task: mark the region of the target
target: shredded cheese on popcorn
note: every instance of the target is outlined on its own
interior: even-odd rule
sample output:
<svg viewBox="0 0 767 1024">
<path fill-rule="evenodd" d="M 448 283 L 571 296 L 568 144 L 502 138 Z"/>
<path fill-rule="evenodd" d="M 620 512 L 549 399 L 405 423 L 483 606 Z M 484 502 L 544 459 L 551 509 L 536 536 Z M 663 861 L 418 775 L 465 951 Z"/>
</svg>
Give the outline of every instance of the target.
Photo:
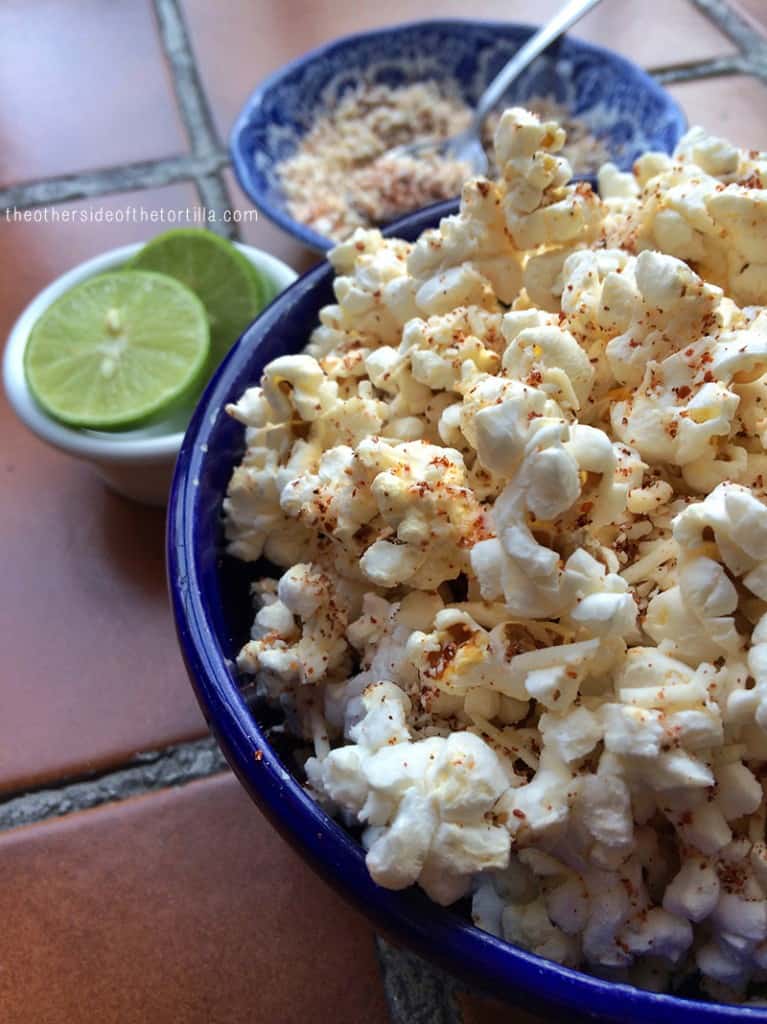
<svg viewBox="0 0 767 1024">
<path fill-rule="evenodd" d="M 362 228 L 331 252 L 336 303 L 325 308 L 303 354 L 279 357 L 228 412 L 245 425 L 246 451 L 231 480 L 224 507 L 229 552 L 251 562 L 266 556 L 284 574 L 254 584 L 257 617 L 238 664 L 314 749 L 306 764 L 307 784 L 323 806 L 361 828 L 369 869 L 378 884 L 395 890 L 417 884 L 442 905 L 470 894 L 477 925 L 552 960 L 658 989 L 697 971 L 714 997 L 739 998 L 767 972 L 767 813 L 762 784 L 767 747 L 767 193 L 767 159 L 692 129 L 671 157 L 647 153 L 629 176 L 606 164 L 599 175 L 601 196 L 570 180 L 561 127 L 514 108 L 502 116 L 495 136 L 499 180 L 472 179 L 464 187 L 460 210 L 411 245 Z"/>
</svg>

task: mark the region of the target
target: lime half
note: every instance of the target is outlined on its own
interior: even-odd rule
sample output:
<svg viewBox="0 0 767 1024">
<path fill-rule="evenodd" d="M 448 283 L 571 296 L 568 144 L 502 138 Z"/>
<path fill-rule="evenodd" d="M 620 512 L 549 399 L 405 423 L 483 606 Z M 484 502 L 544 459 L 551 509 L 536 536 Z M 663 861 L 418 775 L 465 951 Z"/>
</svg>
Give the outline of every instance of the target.
<svg viewBox="0 0 767 1024">
<path fill-rule="evenodd" d="M 34 397 L 52 416 L 69 425 L 97 429 L 120 429 L 153 418 L 195 391 L 202 382 L 210 348 L 207 318 L 202 303 L 190 290 L 172 278 L 151 272 L 117 271 L 93 277 L 64 294 L 47 309 L 33 327 L 26 346 L 24 362 L 27 381 Z"/>
<path fill-rule="evenodd" d="M 211 371 L 220 362 L 243 331 L 264 307 L 269 297 L 267 284 L 253 266 L 233 244 L 205 229 L 183 228 L 169 231 L 156 237 L 137 253 L 129 265 L 136 269 L 154 271 L 171 276 L 190 288 L 200 298 L 208 314 L 211 338 Z"/>
</svg>

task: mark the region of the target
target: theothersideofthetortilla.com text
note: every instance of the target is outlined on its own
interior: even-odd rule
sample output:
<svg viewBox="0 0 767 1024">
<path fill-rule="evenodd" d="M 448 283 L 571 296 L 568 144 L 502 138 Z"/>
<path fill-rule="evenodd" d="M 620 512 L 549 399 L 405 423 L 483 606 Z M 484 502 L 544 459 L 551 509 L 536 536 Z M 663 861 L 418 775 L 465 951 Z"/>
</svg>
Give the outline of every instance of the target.
<svg viewBox="0 0 767 1024">
<path fill-rule="evenodd" d="M 201 206 L 194 206 L 182 208 L 151 208 L 135 205 L 116 208 L 95 205 L 78 209 L 56 206 L 43 206 L 23 208 L 8 207 L 3 212 L 3 219 L 7 222 L 18 224 L 143 224 L 166 225 L 191 225 L 204 226 L 220 223 L 249 224 L 258 221 L 258 211 L 231 209 L 219 213 Z"/>
</svg>

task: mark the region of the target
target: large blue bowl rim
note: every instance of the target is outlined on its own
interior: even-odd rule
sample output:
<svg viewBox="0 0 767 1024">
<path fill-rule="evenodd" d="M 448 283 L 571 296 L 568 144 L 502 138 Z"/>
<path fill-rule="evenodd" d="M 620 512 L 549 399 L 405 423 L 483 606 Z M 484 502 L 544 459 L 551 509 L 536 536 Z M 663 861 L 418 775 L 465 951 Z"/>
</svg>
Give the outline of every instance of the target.
<svg viewBox="0 0 767 1024">
<path fill-rule="evenodd" d="M 263 364 L 280 353 L 301 349 L 320 306 L 331 300 L 333 271 L 324 261 L 279 295 L 240 338 L 209 383 L 191 419 L 177 460 L 168 509 L 167 564 L 170 595 L 181 651 L 199 703 L 231 767 L 259 807 L 285 838 L 341 895 L 370 918 L 378 928 L 481 989 L 539 1012 L 566 1013 L 569 1020 L 597 1018 L 629 1024 L 767 1023 L 767 1008 L 696 1001 L 640 990 L 624 984 L 604 980 L 552 963 L 500 940 L 467 923 L 452 911 L 435 905 L 416 889 L 396 893 L 377 886 L 369 877 L 360 845 L 319 807 L 282 763 L 242 697 L 228 646 L 235 638 L 226 635 L 218 581 L 223 558 L 220 542 L 220 510 L 224 488 L 242 443 L 242 427 L 225 414 L 223 407 L 259 379 Z M 388 232 L 411 240 L 458 206 L 454 200 L 425 209 L 394 224 Z M 301 330 L 291 330 L 291 318 L 301 322 Z"/>
<path fill-rule="evenodd" d="M 446 29 L 468 26 L 501 32 L 513 29 L 532 35 L 539 26 L 518 22 L 502 22 L 480 19 L 445 18 L 416 20 L 340 37 L 319 46 L 283 66 L 263 80 L 249 96 L 231 128 L 229 139 L 230 155 L 238 182 L 255 207 L 287 232 L 310 248 L 324 253 L 335 243 L 292 218 L 284 206 L 270 200 L 254 179 L 251 149 L 247 142 L 249 129 L 264 98 L 276 85 L 307 64 L 327 57 L 362 40 L 391 38 L 406 32 L 427 29 Z M 626 75 L 634 78 L 639 86 L 661 99 L 676 119 L 678 139 L 688 127 L 687 117 L 677 102 L 661 85 L 639 66 L 615 51 L 568 34 L 564 38 L 595 58 L 622 68 Z M 586 175 L 581 177 L 594 184 L 594 178 Z M 409 218 L 401 218 L 398 224 Z"/>
</svg>

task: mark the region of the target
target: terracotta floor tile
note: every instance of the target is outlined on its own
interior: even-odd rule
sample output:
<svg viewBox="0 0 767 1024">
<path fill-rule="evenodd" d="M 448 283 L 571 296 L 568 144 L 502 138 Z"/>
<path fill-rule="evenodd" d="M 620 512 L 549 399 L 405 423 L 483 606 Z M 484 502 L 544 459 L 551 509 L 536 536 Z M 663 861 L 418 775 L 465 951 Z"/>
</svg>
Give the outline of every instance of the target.
<svg viewBox="0 0 767 1024">
<path fill-rule="evenodd" d="M 459 992 L 456 997 L 462 1018 L 462 1024 L 545 1024 L 559 1024 L 556 1020 L 536 1016 L 496 1000 L 465 992 Z"/>
<path fill-rule="evenodd" d="M 149 0 L 115 0 L 107 5 L 98 0 L 35 0 L 5 0 L 0 7 L 0 94 L 3 98 L 0 119 L 0 185 L 168 155 L 187 149 L 184 131 L 178 115 Z"/>
<path fill-rule="evenodd" d="M 388 1024 L 371 929 L 307 868 L 267 824 L 233 778 L 227 775 L 61 820 L 6 833 L 0 839 L 3 884 L 0 888 L 0 915 L 14 924 L 0 933 L 0 998 L 3 1020 L 17 1024 L 173 1024 L 301 1024 L 330 1021 L 336 1024 Z"/>
<path fill-rule="evenodd" d="M 205 0 L 183 0 L 183 6 L 221 132 L 224 137 L 247 96 L 264 76 L 316 46 L 338 36 L 402 21 L 422 18 L 467 16 L 465 0 L 390 0 L 387 4 L 361 3 L 357 0 L 329 0 L 321 4 L 308 4 L 303 0 L 286 0 L 280 4 L 253 3 L 248 0 L 223 0 L 214 6 Z M 732 43 L 687 0 L 646 0 L 642 4 L 604 3 L 576 26 L 575 35 L 615 48 L 645 67 L 685 62 L 733 52 Z M 481 18 L 541 22 L 560 6 L 560 0 L 488 0 L 482 5 Z"/>
<path fill-rule="evenodd" d="M 4 491 L 0 509 L 0 669 L 5 695 L 0 723 L 0 791 L 116 762 L 132 751 L 154 748 L 202 733 L 204 726 L 178 653 L 165 592 L 162 511 L 140 507 L 108 493 L 89 467 L 43 445 L 16 420 L 0 391 L 1 477 Z M 14 224 L 0 218 L 0 265 L 14 270 L 0 275 L 0 340 L 26 302 L 52 278 L 85 258 L 118 244 L 155 234 L 158 226 L 134 224 Z M 69 210 L 125 211 L 140 204 L 146 210 L 183 209 L 197 202 L 192 187 L 176 187 L 67 205 Z"/>
<path fill-rule="evenodd" d="M 322 259 L 320 255 L 305 247 L 264 216 L 257 212 L 240 188 L 233 172 L 228 170 L 223 174 L 232 199 L 233 210 L 241 212 L 244 218 L 239 224 L 242 241 L 262 249 L 284 261 L 299 273 L 303 273 Z"/>
<path fill-rule="evenodd" d="M 718 134 L 743 147 L 767 149 L 767 120 L 764 115 L 767 98 L 767 87 L 754 76 L 738 75 L 670 86 L 670 90 L 684 108 L 691 124 L 700 124 L 713 133 Z"/>
</svg>

